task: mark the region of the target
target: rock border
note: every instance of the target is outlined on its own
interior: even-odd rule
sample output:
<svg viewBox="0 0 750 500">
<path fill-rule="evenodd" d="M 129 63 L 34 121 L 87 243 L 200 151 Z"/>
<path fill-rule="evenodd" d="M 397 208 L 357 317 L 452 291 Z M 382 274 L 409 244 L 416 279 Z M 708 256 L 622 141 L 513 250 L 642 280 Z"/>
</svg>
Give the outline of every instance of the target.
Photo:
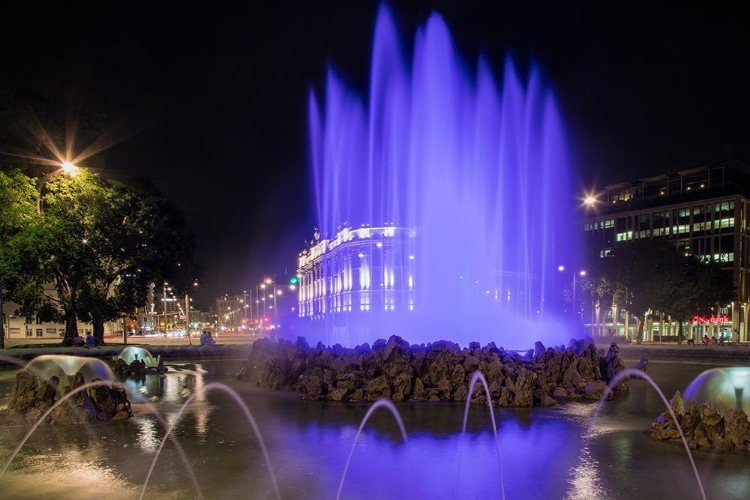
<svg viewBox="0 0 750 500">
<path fill-rule="evenodd" d="M 476 341 L 462 349 L 458 344 L 444 340 L 428 344 L 412 345 L 397 336 L 391 336 L 387 341 L 383 339 L 352 348 L 336 345 L 327 347 L 320 343 L 311 348 L 302 336 L 295 342 L 281 340 L 275 343 L 267 339 L 259 339 L 253 345 L 248 359 L 238 371 L 236 378 L 264 389 L 298 391 L 305 400 L 356 401 L 370 402 L 385 398 L 394 401 L 466 401 L 470 379 L 477 370 L 483 374 L 487 382 L 493 406 L 504 407 L 554 406 L 560 398 L 598 400 L 606 393 L 608 398 L 613 397 L 607 383 L 626 368 L 619 358 L 617 344 L 613 342 L 607 353 L 597 351 L 592 339 L 571 339 L 568 346 L 545 348 L 541 342 L 536 342 L 535 349 L 522 353 L 499 348 L 492 342 L 482 348 Z M 477 383 L 470 397 L 471 403 L 486 404 L 486 394 L 482 385 Z M 628 390 L 628 378 L 617 384 L 616 390 Z"/>
</svg>

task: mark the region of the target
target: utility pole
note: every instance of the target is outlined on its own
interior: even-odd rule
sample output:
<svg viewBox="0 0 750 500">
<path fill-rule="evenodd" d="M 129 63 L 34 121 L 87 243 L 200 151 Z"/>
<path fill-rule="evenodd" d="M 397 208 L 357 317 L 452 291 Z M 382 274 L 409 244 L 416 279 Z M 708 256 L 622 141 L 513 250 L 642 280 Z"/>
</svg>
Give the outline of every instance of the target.
<svg viewBox="0 0 750 500">
<path fill-rule="evenodd" d="M 167 335 L 167 299 L 166 294 L 167 288 L 167 284 L 168 283 L 164 282 L 163 289 L 163 308 L 165 323 L 164 336 L 166 339 Z"/>
<path fill-rule="evenodd" d="M 185 307 L 186 329 L 186 334 L 188 338 L 189 342 L 189 345 L 192 345 L 190 334 L 190 310 L 189 295 L 186 291 L 185 298 Z"/>
</svg>

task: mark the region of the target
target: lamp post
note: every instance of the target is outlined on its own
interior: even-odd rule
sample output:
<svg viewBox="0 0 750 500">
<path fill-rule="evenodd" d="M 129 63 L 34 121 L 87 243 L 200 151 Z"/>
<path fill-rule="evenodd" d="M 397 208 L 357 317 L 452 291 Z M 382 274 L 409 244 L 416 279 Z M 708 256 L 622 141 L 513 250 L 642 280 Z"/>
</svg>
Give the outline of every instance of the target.
<svg viewBox="0 0 750 500">
<path fill-rule="evenodd" d="M 167 282 L 164 282 L 163 287 L 163 311 L 165 323 L 164 328 L 164 336 L 166 339 L 167 335 Z"/>
<path fill-rule="evenodd" d="M 576 293 L 577 284 L 576 283 L 576 276 L 579 275 L 582 277 L 587 275 L 586 270 L 580 270 L 580 271 L 572 273 L 572 308 L 577 317 L 580 314 L 577 308 Z M 562 265 L 558 266 L 558 271 L 564 272 L 566 268 Z"/>
<path fill-rule="evenodd" d="M 185 308 L 186 330 L 186 334 L 188 338 L 189 345 L 193 345 L 192 344 L 190 333 L 190 307 L 189 288 L 185 294 Z M 199 286 L 197 280 L 193 282 L 193 286 L 195 287 Z"/>
<path fill-rule="evenodd" d="M 188 338 L 189 345 L 192 345 L 190 334 L 190 310 L 189 295 L 186 291 L 185 298 L 185 308 L 186 330 L 186 334 Z"/>
<path fill-rule="evenodd" d="M 244 296 L 243 305 L 243 323 L 246 329 L 247 329 L 247 301 L 248 303 L 247 296 L 247 291 L 243 291 L 243 298 Z"/>
</svg>

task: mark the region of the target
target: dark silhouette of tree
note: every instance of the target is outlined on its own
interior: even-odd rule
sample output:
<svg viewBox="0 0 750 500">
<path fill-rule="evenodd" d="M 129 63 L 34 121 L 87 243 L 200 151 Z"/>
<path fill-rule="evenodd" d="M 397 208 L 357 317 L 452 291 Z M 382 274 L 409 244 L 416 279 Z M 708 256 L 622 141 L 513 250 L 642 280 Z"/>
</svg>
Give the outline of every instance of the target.
<svg viewBox="0 0 750 500">
<path fill-rule="evenodd" d="M 637 338 L 641 338 L 645 317 L 648 311 L 669 316 L 680 323 L 679 331 L 682 336 L 682 323 L 689 320 L 696 314 L 710 314 L 711 308 L 731 301 L 735 293 L 731 270 L 722 269 L 719 264 L 702 262 L 697 256 L 685 253 L 667 240 L 653 239 L 639 239 L 618 244 L 608 257 L 593 261 L 587 292 L 592 297 L 609 297 L 636 317 L 637 323 Z"/>
</svg>

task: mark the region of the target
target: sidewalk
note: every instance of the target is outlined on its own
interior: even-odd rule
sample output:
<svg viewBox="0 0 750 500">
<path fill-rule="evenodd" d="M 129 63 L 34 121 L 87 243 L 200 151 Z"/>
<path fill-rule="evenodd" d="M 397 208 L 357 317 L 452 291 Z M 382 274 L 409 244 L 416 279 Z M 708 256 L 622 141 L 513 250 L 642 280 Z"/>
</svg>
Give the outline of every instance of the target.
<svg viewBox="0 0 750 500">
<path fill-rule="evenodd" d="M 94 347 L 63 347 L 58 339 L 5 339 L 5 349 L 0 349 L 0 368 L 17 368 L 22 363 L 41 355 L 72 355 L 106 360 L 118 354 L 127 346 L 138 346 L 146 348 L 153 357 L 159 356 L 163 359 L 193 360 L 198 359 L 247 359 L 252 344 L 258 337 L 236 336 L 218 336 L 216 346 L 200 346 L 198 337 L 191 339 L 192 346 L 186 338 L 142 337 L 128 337 L 128 344 L 123 344 L 121 337 L 105 337 L 106 345 Z"/>
<path fill-rule="evenodd" d="M 142 346 L 154 345 L 171 346 L 179 346 L 200 345 L 200 340 L 198 336 L 191 337 L 189 341 L 187 337 L 163 337 L 129 336 L 125 345 L 122 336 L 105 336 L 104 341 L 107 346 L 141 345 Z M 40 338 L 31 337 L 27 338 L 6 338 L 4 341 L 5 349 L 19 348 L 26 346 L 61 346 L 62 339 L 52 338 Z M 246 335 L 214 334 L 214 338 L 218 344 L 251 344 L 260 337 Z"/>
<path fill-rule="evenodd" d="M 645 355 L 649 360 L 660 361 L 690 361 L 723 364 L 735 364 L 750 365 L 750 346 L 746 344 L 736 345 L 718 345 L 712 346 L 679 344 L 673 343 L 645 342 L 641 344 L 618 344 L 620 357 L 629 360 L 638 359 Z M 598 348 L 605 348 L 605 344 L 596 343 Z"/>
</svg>

